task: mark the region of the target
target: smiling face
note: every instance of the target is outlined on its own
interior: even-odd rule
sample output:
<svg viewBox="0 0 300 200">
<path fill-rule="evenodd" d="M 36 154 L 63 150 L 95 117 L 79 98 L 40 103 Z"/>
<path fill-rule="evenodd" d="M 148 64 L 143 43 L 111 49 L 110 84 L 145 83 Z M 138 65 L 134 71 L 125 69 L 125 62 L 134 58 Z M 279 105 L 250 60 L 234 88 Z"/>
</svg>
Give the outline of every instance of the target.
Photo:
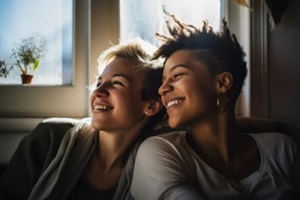
<svg viewBox="0 0 300 200">
<path fill-rule="evenodd" d="M 137 127 L 142 126 L 140 122 L 146 108 L 147 102 L 141 100 L 142 82 L 145 76 L 145 71 L 135 67 L 138 63 L 126 58 L 118 58 L 118 57 L 108 64 L 98 79 L 97 87 L 93 92 L 90 99 L 92 114 L 92 125 L 96 130 L 113 131 L 121 130 L 128 131 Z"/>
<path fill-rule="evenodd" d="M 216 82 L 216 78 L 202 62 L 198 60 L 192 50 L 178 50 L 171 55 L 167 60 L 164 67 L 163 78 L 163 83 L 159 90 L 164 106 L 166 107 L 169 118 L 169 125 L 174 128 L 183 125 L 192 125 L 198 121 L 196 120 L 202 119 L 216 112 L 216 100 L 217 92 L 215 88 Z"/>
</svg>

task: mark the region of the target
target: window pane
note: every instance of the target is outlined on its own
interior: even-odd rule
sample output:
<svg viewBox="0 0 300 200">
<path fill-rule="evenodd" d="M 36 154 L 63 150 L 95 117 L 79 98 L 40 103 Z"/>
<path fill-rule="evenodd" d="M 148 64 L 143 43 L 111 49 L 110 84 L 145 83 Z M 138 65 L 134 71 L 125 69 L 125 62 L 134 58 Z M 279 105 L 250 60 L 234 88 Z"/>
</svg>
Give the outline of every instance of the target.
<svg viewBox="0 0 300 200">
<path fill-rule="evenodd" d="M 126 40 L 138 36 L 144 39 L 149 41 L 154 44 L 157 44 L 157 40 L 154 36 L 155 32 L 163 33 L 166 34 L 167 32 L 165 24 L 164 14 L 162 9 L 163 5 L 168 13 L 174 14 L 182 21 L 186 23 L 190 23 L 198 27 L 201 27 L 203 23 L 203 20 L 209 20 L 210 25 L 216 30 L 220 29 L 221 4 L 220 0 L 186 0 L 182 1 L 166 0 L 156 0 L 152 1 L 146 0 L 120 0 L 120 10 L 121 32 L 121 40 Z"/>
<path fill-rule="evenodd" d="M 22 39 L 26 38 L 36 33 L 44 37 L 47 43 L 47 52 L 44 58 L 42 58 L 39 68 L 31 74 L 34 74 L 33 84 L 46 85 L 53 85 L 72 84 L 72 62 L 73 26 L 73 0 L 0 0 L 0 26 L 1 30 L 0 39 L 0 59 L 4 59 L 7 64 L 10 65 L 14 63 L 14 59 L 11 57 L 13 48 L 16 43 L 20 43 Z M 20 84 L 21 80 L 20 76 L 21 72 L 18 67 L 14 67 L 6 78 L 0 76 L 0 84 Z"/>
</svg>

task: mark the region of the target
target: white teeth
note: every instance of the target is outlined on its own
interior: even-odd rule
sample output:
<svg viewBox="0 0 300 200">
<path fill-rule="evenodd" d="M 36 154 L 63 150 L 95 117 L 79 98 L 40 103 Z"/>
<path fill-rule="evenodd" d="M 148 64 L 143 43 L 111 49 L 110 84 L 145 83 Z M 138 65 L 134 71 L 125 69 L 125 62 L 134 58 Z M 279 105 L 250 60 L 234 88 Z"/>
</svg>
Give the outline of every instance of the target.
<svg viewBox="0 0 300 200">
<path fill-rule="evenodd" d="M 167 108 L 171 107 L 173 105 L 178 104 L 182 102 L 182 100 L 176 99 L 177 100 L 173 100 L 167 103 Z"/>
<path fill-rule="evenodd" d="M 113 108 L 105 105 L 95 105 L 94 108 L 94 110 L 109 110 Z"/>
</svg>

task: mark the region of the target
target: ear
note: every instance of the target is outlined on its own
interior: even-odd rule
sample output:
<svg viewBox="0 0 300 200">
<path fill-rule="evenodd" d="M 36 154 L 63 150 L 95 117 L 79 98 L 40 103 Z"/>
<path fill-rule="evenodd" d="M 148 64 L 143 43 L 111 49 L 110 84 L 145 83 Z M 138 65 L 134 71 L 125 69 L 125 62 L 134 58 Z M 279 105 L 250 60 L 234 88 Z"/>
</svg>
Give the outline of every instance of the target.
<svg viewBox="0 0 300 200">
<path fill-rule="evenodd" d="M 217 88 L 218 92 L 226 93 L 232 86 L 233 82 L 233 78 L 231 73 L 227 72 L 224 72 L 220 74 L 217 74 Z"/>
<path fill-rule="evenodd" d="M 157 100 L 151 100 L 150 99 L 149 104 L 148 106 L 144 112 L 145 115 L 149 117 L 154 115 L 156 114 L 162 109 L 163 105 L 160 99 L 160 98 Z"/>
</svg>

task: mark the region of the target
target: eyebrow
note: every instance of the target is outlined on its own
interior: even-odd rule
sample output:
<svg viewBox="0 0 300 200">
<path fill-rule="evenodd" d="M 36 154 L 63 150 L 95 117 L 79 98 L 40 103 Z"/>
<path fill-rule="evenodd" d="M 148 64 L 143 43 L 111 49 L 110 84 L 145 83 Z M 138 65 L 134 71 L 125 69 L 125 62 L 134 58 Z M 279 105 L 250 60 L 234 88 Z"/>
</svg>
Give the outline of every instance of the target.
<svg viewBox="0 0 300 200">
<path fill-rule="evenodd" d="M 185 68 L 190 69 L 190 66 L 183 64 L 178 64 L 174 66 L 169 70 L 171 72 L 175 70 L 177 68 L 181 67 Z"/>
<path fill-rule="evenodd" d="M 180 67 L 187 68 L 185 69 L 190 69 L 190 66 L 189 66 L 185 64 L 178 64 L 176 65 L 172 67 L 170 67 L 172 68 L 168 71 L 171 72 Z M 163 81 L 165 78 L 164 74 L 162 77 Z"/>
<path fill-rule="evenodd" d="M 115 74 L 111 77 L 120 77 L 124 78 L 130 82 L 131 82 L 131 78 L 124 74 Z M 102 80 L 102 76 L 100 76 L 99 75 L 98 80 Z"/>
</svg>

